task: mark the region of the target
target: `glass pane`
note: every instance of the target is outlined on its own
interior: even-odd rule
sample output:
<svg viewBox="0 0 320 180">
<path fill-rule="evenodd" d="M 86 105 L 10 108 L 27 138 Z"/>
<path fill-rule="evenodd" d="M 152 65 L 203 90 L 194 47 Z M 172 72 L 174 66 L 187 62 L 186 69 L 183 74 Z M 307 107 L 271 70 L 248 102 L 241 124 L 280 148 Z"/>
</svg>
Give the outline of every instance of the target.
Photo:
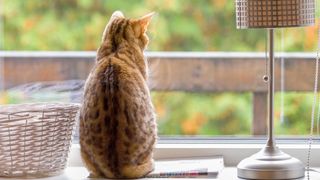
<svg viewBox="0 0 320 180">
<path fill-rule="evenodd" d="M 1 52 L 4 48 L 4 20 L 3 22 L 4 16 L 4 12 L 3 3 L 4 2 L 0 1 L 0 50 Z M 3 58 L 4 57 L 0 56 L 0 104 L 4 103 L 3 100 L 4 85 L 4 73 Z"/>
<path fill-rule="evenodd" d="M 299 92 L 289 92 L 281 94 L 282 93 L 277 93 L 275 99 L 276 104 L 275 105 L 275 133 L 286 136 L 291 135 L 309 135 L 310 131 L 310 123 L 311 121 L 313 93 Z M 281 99 L 283 99 L 283 105 L 281 105 Z M 317 114 L 315 118 L 317 122 Z"/>
<path fill-rule="evenodd" d="M 31 1 L 11 0 L 2 0 L 0 6 L 0 47 L 2 51 L 0 59 L 0 104 L 35 102 L 59 101 L 68 102 L 81 102 L 82 93 L 85 80 L 94 61 L 95 52 L 100 44 L 102 32 L 112 13 L 116 10 L 122 10 L 127 17 L 137 18 L 152 11 L 157 13 L 152 22 L 149 29 L 150 42 L 148 52 L 160 51 L 157 57 L 152 60 L 151 76 L 155 72 L 164 60 L 168 60 L 165 53 L 172 51 L 181 51 L 180 56 L 176 57 L 185 60 L 186 66 L 201 60 L 205 61 L 205 57 L 212 60 L 215 71 L 219 71 L 219 77 L 210 76 L 211 69 L 200 73 L 198 67 L 190 68 L 194 77 L 207 75 L 208 81 L 199 81 L 201 88 L 206 84 L 217 86 L 216 82 L 209 79 L 216 78 L 223 82 L 227 86 L 211 88 L 216 89 L 209 92 L 196 86 L 190 90 L 187 83 L 175 90 L 166 85 L 167 89 L 161 89 L 159 83 L 152 93 L 152 99 L 157 113 L 160 135 L 169 136 L 241 136 L 264 135 L 266 131 L 261 129 L 254 133 L 253 129 L 266 127 L 264 114 L 254 116 L 254 108 L 261 109 L 267 106 L 255 107 L 262 104 L 255 104 L 254 93 L 266 93 L 262 79 L 266 72 L 265 52 L 266 48 L 266 31 L 262 29 L 250 29 L 240 30 L 236 29 L 234 6 L 234 1 L 226 0 L 165 0 L 159 1 L 137 0 L 128 1 L 110 0 L 59 0 L 51 1 L 35 0 Z M 275 123 L 276 133 L 282 136 L 294 136 L 307 135 L 310 129 L 311 107 L 313 98 L 312 91 L 313 76 L 307 76 L 299 81 L 308 83 L 307 88 L 303 90 L 296 85 L 282 95 L 278 92 L 275 99 Z M 276 29 L 275 51 L 296 52 L 290 60 L 296 57 L 302 61 L 293 61 L 287 62 L 284 68 L 285 73 L 290 66 L 307 59 L 312 60 L 311 55 L 302 53 L 315 51 L 317 43 L 317 27 L 289 28 L 282 31 Z M 228 83 L 234 84 L 235 78 L 229 75 L 231 67 L 240 76 L 235 79 L 240 83 L 228 90 Z M 223 60 L 218 52 L 228 52 L 222 55 L 229 55 L 224 66 L 220 66 L 214 63 Z M 296 83 L 291 76 L 283 76 L 288 86 Z M 68 54 L 48 53 L 42 51 L 77 51 Z M 249 64 L 244 68 L 237 70 L 238 61 Z M 246 58 L 240 59 L 237 55 L 229 52 L 237 52 L 245 53 Z M 24 54 L 19 51 L 36 51 L 44 54 Z M 304 69 L 289 72 L 298 76 Z M 167 72 L 166 77 L 170 83 L 174 78 Z M 200 56 L 195 51 L 210 52 Z M 307 64 L 306 72 L 313 65 Z M 263 116 L 258 123 L 255 118 Z M 278 78 L 276 88 L 280 89 Z M 186 60 L 185 56 L 189 56 L 191 60 Z M 3 51 L 18 51 L 9 53 Z M 243 91 L 244 87 L 251 86 Z M 279 68 L 275 73 L 280 73 Z"/>
<path fill-rule="evenodd" d="M 158 121 L 159 133 L 161 135 L 196 135 L 209 136 L 216 135 L 214 136 L 225 135 L 250 135 L 250 130 L 252 115 L 251 111 L 252 107 L 252 98 L 249 92 L 240 94 L 232 93 L 196 93 L 174 92 L 169 92 L 165 93 L 161 92 L 155 92 L 153 95 L 153 101 L 156 108 Z"/>
</svg>

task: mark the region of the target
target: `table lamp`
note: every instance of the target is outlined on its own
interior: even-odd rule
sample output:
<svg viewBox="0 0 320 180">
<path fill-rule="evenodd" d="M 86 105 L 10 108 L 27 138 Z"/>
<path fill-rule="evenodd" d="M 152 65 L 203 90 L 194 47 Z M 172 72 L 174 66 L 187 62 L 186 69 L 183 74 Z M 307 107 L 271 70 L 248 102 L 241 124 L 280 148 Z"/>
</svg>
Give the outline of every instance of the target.
<svg viewBox="0 0 320 180">
<path fill-rule="evenodd" d="M 268 76 L 264 76 L 264 80 L 268 82 L 268 114 L 267 118 L 268 122 L 268 138 L 265 147 L 255 154 L 243 160 L 238 164 L 237 169 L 238 177 L 246 179 L 294 179 L 304 177 L 305 167 L 301 161 L 283 152 L 276 146 L 276 142 L 274 136 L 273 128 L 274 110 L 274 28 L 298 27 L 314 25 L 315 21 L 315 0 L 235 0 L 236 10 L 236 23 L 238 29 L 257 28 L 267 28 L 269 34 L 268 38 L 269 52 L 269 57 Z"/>
</svg>

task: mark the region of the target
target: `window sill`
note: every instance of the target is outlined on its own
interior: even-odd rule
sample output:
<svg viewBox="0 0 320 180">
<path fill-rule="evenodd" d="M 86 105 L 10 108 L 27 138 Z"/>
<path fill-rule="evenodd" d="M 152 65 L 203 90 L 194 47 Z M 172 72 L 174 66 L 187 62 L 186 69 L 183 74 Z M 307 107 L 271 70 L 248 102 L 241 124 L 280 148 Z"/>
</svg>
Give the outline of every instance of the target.
<svg viewBox="0 0 320 180">
<path fill-rule="evenodd" d="M 243 159 L 250 156 L 255 153 L 259 151 L 265 145 L 261 144 L 157 144 L 154 155 L 154 159 L 180 158 L 187 157 L 201 157 L 221 155 L 224 157 L 225 166 L 235 166 Z M 301 160 L 305 165 L 307 160 L 308 144 L 278 144 L 278 147 L 283 151 Z M 80 155 L 80 148 L 79 144 L 73 144 L 71 148 L 70 156 L 69 161 L 69 166 L 83 166 Z M 320 167 L 320 144 L 312 144 L 311 159 L 311 166 L 316 167 Z"/>
<path fill-rule="evenodd" d="M 155 159 L 175 158 L 182 157 L 193 157 L 221 155 L 224 157 L 225 167 L 220 174 L 217 180 L 224 180 L 237 179 L 237 171 L 236 166 L 240 160 L 251 155 L 259 150 L 265 145 L 261 144 L 238 144 L 157 144 L 154 155 Z M 80 156 L 80 148 L 79 144 L 74 144 L 72 145 L 67 168 L 63 174 L 57 176 L 45 178 L 37 179 L 38 180 L 91 180 L 87 178 L 89 174 L 85 167 L 83 167 Z M 305 163 L 307 156 L 308 145 L 304 144 L 280 144 L 279 147 L 285 152 L 301 160 Z M 318 167 L 313 169 L 320 170 L 320 145 L 315 143 L 312 147 L 311 167 Z M 312 171 L 310 173 L 310 179 L 320 179 L 320 174 Z M 12 180 L 19 180 L 14 178 L 9 178 Z M 0 178 L 0 180 L 4 180 L 7 178 Z M 178 178 L 182 180 L 186 178 Z"/>
<path fill-rule="evenodd" d="M 87 170 L 83 167 L 68 167 L 62 175 L 45 178 L 37 179 L 38 180 L 58 180 L 56 179 L 63 180 L 92 180 L 89 178 L 87 178 L 89 174 Z M 218 180 L 225 180 L 238 179 L 237 176 L 237 169 L 234 167 L 227 167 L 225 168 L 224 168 L 217 179 Z M 318 179 L 320 178 L 320 174 L 312 171 L 310 173 L 310 179 Z M 171 179 L 173 180 L 175 178 L 156 178 L 157 180 L 162 179 Z M 10 180 L 19 180 L 21 179 L 10 178 Z M 179 180 L 188 179 L 186 178 L 179 178 Z M 6 178 L 0 178 L 0 180 L 6 180 Z M 302 180 L 307 179 L 307 177 L 303 178 L 305 179 L 300 179 Z M 145 180 L 152 179 L 150 178 L 146 178 Z M 191 179 L 195 179 L 197 178 L 193 178 Z M 320 169 L 318 168 L 317 168 L 318 170 Z M 97 180 L 99 179 L 94 179 Z"/>
</svg>

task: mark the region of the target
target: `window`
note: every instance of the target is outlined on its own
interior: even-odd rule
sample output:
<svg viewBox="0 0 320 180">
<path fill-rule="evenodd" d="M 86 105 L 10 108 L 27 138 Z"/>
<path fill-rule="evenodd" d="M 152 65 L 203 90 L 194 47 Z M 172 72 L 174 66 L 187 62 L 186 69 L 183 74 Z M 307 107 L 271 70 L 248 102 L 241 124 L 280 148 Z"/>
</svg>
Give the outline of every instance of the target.
<svg viewBox="0 0 320 180">
<path fill-rule="evenodd" d="M 1 50 L 10 52 L 2 53 L 0 86 L 1 90 L 0 102 L 3 104 L 36 101 L 65 101 L 80 102 L 83 83 L 92 65 L 96 49 L 98 48 L 101 34 L 112 12 L 121 9 L 127 17 L 138 17 L 151 11 L 159 13 L 152 22 L 149 33 L 151 41 L 147 54 L 150 60 L 152 97 L 158 117 L 159 134 L 163 136 L 175 136 L 217 137 L 224 136 L 248 137 L 266 134 L 266 86 L 262 80 L 265 71 L 266 30 L 237 30 L 235 26 L 234 2 L 227 0 L 212 1 L 174 0 L 152 1 L 143 0 L 125 1 L 78 0 L 32 1 L 4 0 L 1 6 Z M 285 55 L 283 59 L 277 58 L 276 72 L 277 76 L 276 88 L 286 90 L 276 94 L 275 125 L 277 134 L 284 136 L 303 136 L 309 134 L 311 113 L 314 64 L 314 54 L 308 53 L 316 50 L 316 27 L 307 27 L 281 30 L 276 30 L 276 51 L 295 52 Z M 280 82 L 284 82 L 284 86 L 280 86 Z"/>
</svg>

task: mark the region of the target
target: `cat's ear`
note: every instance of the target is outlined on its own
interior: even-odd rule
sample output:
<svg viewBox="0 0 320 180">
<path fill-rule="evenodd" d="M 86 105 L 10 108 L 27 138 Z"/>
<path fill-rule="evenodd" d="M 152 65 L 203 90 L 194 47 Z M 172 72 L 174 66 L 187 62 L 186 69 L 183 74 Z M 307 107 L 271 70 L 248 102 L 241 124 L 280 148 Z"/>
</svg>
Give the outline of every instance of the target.
<svg viewBox="0 0 320 180">
<path fill-rule="evenodd" d="M 124 16 L 122 12 L 120 11 L 115 11 L 112 15 L 109 21 L 110 22 L 111 22 L 115 19 L 120 18 L 124 18 Z"/>
<path fill-rule="evenodd" d="M 139 37 L 146 32 L 149 24 L 152 18 L 155 14 L 155 12 L 151 12 L 153 13 L 150 13 L 140 18 L 133 21 L 133 26 L 134 32 L 137 37 Z"/>
<path fill-rule="evenodd" d="M 124 16 L 122 12 L 120 11 L 115 11 L 111 16 L 109 20 L 109 21 L 105 27 L 102 37 L 102 42 L 105 41 L 107 32 L 109 27 L 115 19 L 122 18 L 124 18 Z"/>
</svg>

